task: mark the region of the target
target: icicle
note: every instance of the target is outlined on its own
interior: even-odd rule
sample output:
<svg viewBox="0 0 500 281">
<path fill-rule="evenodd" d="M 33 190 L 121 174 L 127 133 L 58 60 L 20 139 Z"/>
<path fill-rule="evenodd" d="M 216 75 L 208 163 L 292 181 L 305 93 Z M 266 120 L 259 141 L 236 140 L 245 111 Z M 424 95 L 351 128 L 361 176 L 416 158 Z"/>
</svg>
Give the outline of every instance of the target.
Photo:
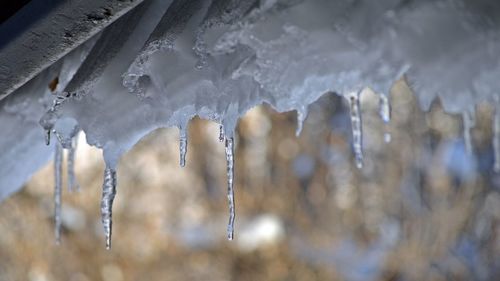
<svg viewBox="0 0 500 281">
<path fill-rule="evenodd" d="M 56 96 L 50 109 L 43 115 L 39 121 L 39 123 L 45 131 L 45 141 L 46 145 L 50 145 L 50 142 L 51 132 L 58 118 L 58 113 L 59 109 L 61 106 L 70 96 L 70 95 L 66 93 L 61 95 Z"/>
<path fill-rule="evenodd" d="M 106 239 L 106 248 L 107 250 L 111 249 L 112 222 L 112 207 L 113 203 L 116 193 L 116 171 L 112 168 L 107 165 L 104 173 L 104 177 L 103 190 L 101 204 L 101 217 L 102 223 L 104 227 L 104 231 Z"/>
<path fill-rule="evenodd" d="M 384 140 L 387 144 L 388 143 L 390 142 L 392 138 L 390 132 L 388 132 L 388 125 L 391 119 L 391 109 L 390 102 L 387 96 L 383 94 L 380 94 L 379 114 L 381 118 L 385 124 L 384 133 Z"/>
<path fill-rule="evenodd" d="M 77 191 L 79 190 L 79 186 L 76 180 L 74 169 L 75 157 L 75 155 L 78 143 L 78 134 L 77 134 L 72 138 L 71 145 L 71 146 L 68 152 L 67 165 L 68 186 L 68 190 L 71 191 Z"/>
<path fill-rule="evenodd" d="M 303 108 L 301 108 L 297 110 L 297 123 L 296 132 L 296 136 L 299 137 L 303 128 L 303 123 L 307 116 L 307 109 Z"/>
<path fill-rule="evenodd" d="M 234 183 L 234 137 L 229 137 L 231 138 L 226 138 L 225 143 L 225 149 L 227 165 L 227 194 L 229 206 L 229 220 L 228 224 L 227 229 L 228 240 L 233 240 L 234 232 L 235 209 L 234 196 L 234 187 L 233 189 Z"/>
<path fill-rule="evenodd" d="M 180 133 L 179 131 L 180 136 L 179 137 L 180 143 L 179 147 L 180 153 L 180 165 L 181 167 L 185 167 L 186 160 L 187 146 L 188 139 L 187 135 L 187 131 L 185 127 L 186 126 L 181 126 L 180 128 L 179 126 Z"/>
<path fill-rule="evenodd" d="M 495 111 L 493 123 L 493 144 L 495 159 L 494 167 L 494 171 L 498 173 L 500 172 L 500 106 L 497 106 Z"/>
<path fill-rule="evenodd" d="M 462 112 L 463 128 L 464 140 L 466 148 L 467 154 L 471 155 L 473 151 L 471 137 L 470 133 L 471 129 L 475 126 L 475 114 L 474 109 L 470 110 L 466 110 Z"/>
<path fill-rule="evenodd" d="M 51 131 L 52 130 L 48 129 L 46 130 L 45 131 L 45 142 L 48 147 L 50 144 L 51 135 Z"/>
<path fill-rule="evenodd" d="M 55 185 L 54 194 L 54 209 L 55 235 L 56 243 L 60 245 L 61 237 L 61 208 L 62 186 L 62 161 L 63 155 L 62 146 L 57 142 L 55 143 L 54 166 Z"/>
<path fill-rule="evenodd" d="M 220 124 L 219 129 L 219 140 L 220 142 L 224 142 L 225 138 L 224 127 L 222 124 Z"/>
<path fill-rule="evenodd" d="M 362 121 L 360 109 L 360 103 L 359 98 L 360 92 L 354 92 L 348 95 L 350 108 L 350 114 L 352 131 L 353 141 L 353 149 L 354 149 L 356 165 L 359 169 L 363 167 L 363 162 L 362 139 Z"/>
</svg>

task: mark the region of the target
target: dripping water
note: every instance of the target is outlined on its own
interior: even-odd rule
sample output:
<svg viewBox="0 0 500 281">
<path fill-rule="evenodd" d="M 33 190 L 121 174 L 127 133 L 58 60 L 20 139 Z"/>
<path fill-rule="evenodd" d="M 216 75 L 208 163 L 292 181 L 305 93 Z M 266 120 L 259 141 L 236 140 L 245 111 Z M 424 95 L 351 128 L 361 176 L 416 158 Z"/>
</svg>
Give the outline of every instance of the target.
<svg viewBox="0 0 500 281">
<path fill-rule="evenodd" d="M 225 143 L 225 149 L 227 165 L 227 195 L 229 206 L 229 220 L 227 228 L 227 234 L 228 240 L 233 240 L 234 234 L 235 207 L 234 196 L 234 137 L 229 137 L 231 138 L 226 138 Z"/>
<path fill-rule="evenodd" d="M 359 98 L 360 92 L 354 92 L 348 95 L 350 110 L 350 115 L 352 131 L 353 141 L 353 147 L 355 155 L 355 159 L 356 165 L 359 169 L 363 167 L 362 134 L 362 119 L 360 109 L 360 103 Z"/>
<path fill-rule="evenodd" d="M 181 167 L 185 167 L 186 162 L 187 144 L 188 141 L 187 132 L 185 128 L 186 127 L 179 127 L 180 132 L 178 133 L 180 134 L 179 139 L 180 145 L 179 143 L 180 159 L 180 165 Z"/>
<path fill-rule="evenodd" d="M 55 144 L 54 163 L 55 188 L 54 191 L 54 211 L 55 235 L 56 243 L 60 245 L 61 237 L 61 222 L 62 224 L 61 211 L 62 183 L 62 164 L 63 152 L 62 147 L 60 143 L 56 142 Z"/>
<path fill-rule="evenodd" d="M 497 106 L 495 110 L 493 124 L 493 144 L 495 159 L 494 167 L 494 171 L 498 173 L 500 172 L 500 106 Z"/>
<path fill-rule="evenodd" d="M 464 136 L 463 136 L 466 148 L 466 152 L 470 155 L 472 154 L 473 150 L 472 145 L 471 134 L 471 130 L 475 125 L 475 114 L 474 110 L 466 110 L 462 112 L 463 130 L 463 132 Z"/>
<path fill-rule="evenodd" d="M 67 160 L 67 166 L 68 186 L 68 190 L 71 191 L 77 191 L 79 190 L 79 186 L 76 180 L 75 172 L 74 169 L 75 159 L 75 155 L 78 144 L 78 134 L 77 134 L 72 138 L 71 142 L 71 146 L 68 151 Z"/>
<path fill-rule="evenodd" d="M 104 229 L 105 236 L 106 242 L 106 248 L 107 250 L 111 249 L 112 223 L 112 207 L 113 203 L 116 193 L 116 171 L 112 168 L 107 165 L 105 169 L 104 175 L 104 179 L 101 204 L 101 218 Z"/>
<path fill-rule="evenodd" d="M 388 126 L 391 119 L 391 108 L 389 99 L 386 95 L 382 94 L 380 94 L 379 114 L 384 123 L 384 141 L 387 143 L 391 142 L 391 138 L 392 140 L 391 134 L 388 130 Z"/>
</svg>

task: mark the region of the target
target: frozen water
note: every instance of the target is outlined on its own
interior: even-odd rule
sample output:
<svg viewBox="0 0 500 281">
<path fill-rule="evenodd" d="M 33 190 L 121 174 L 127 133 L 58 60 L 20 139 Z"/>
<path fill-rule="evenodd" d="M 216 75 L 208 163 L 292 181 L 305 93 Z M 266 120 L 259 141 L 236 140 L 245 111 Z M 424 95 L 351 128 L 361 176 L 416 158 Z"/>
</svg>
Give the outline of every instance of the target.
<svg viewBox="0 0 500 281">
<path fill-rule="evenodd" d="M 102 191 L 101 210 L 101 218 L 104 229 L 104 231 L 106 242 L 106 248 L 107 250 L 111 249 L 112 223 L 112 207 L 113 203 L 116 193 L 116 172 L 112 167 L 106 166 L 104 174 L 104 179 Z"/>
<path fill-rule="evenodd" d="M 385 124 L 384 129 L 384 140 L 387 144 L 388 143 L 390 142 L 392 137 L 391 136 L 390 132 L 388 132 L 388 125 L 391 119 L 391 108 L 389 99 L 386 95 L 382 94 L 380 94 L 379 114 Z"/>
<path fill-rule="evenodd" d="M 67 159 L 67 169 L 68 183 L 68 187 L 69 191 L 78 191 L 79 189 L 79 185 L 76 179 L 74 168 L 75 162 L 75 156 L 78 144 L 78 134 L 76 134 L 72 139 L 71 146 L 68 150 Z"/>
<path fill-rule="evenodd" d="M 475 111 L 473 107 L 472 109 L 462 112 L 463 128 L 464 141 L 466 146 L 466 150 L 469 155 L 473 154 L 473 149 L 471 137 L 471 130 L 475 125 Z"/>
<path fill-rule="evenodd" d="M 495 156 L 494 169 L 495 172 L 500 172 L 500 106 L 498 105 L 497 105 L 494 116 L 493 121 L 493 140 L 492 140 L 494 151 Z"/>
<path fill-rule="evenodd" d="M 474 125 L 469 112 L 471 106 L 485 100 L 498 105 L 500 82 L 500 31 L 500 3 L 485 0 L 427 1 L 383 0 L 379 1 L 283 0 L 149 0 L 140 5 L 24 86 L 2 101 L 1 116 L 10 137 L 0 139 L 0 146 L 6 153 L 0 156 L 6 162 L 19 158 L 29 164 L 22 167 L 18 163 L 11 171 L 0 167 L 0 199 L 17 190 L 28 177 L 49 158 L 50 152 L 30 141 L 44 138 L 33 130 L 37 120 L 46 132 L 46 142 L 50 143 L 50 134 L 54 133 L 61 145 L 71 151 L 74 134 L 82 129 L 86 134 L 88 143 L 102 149 L 107 167 L 103 195 L 103 221 L 109 241 L 111 234 L 111 205 L 114 195 L 115 173 L 113 169 L 122 155 L 152 130 L 163 127 L 180 127 L 180 165 L 184 166 L 187 138 L 181 133 L 190 119 L 196 116 L 221 123 L 219 140 L 226 141 L 231 212 L 228 235 L 231 239 L 234 216 L 234 202 L 232 198 L 234 134 L 238 119 L 254 106 L 265 103 L 280 112 L 297 111 L 297 135 L 301 130 L 308 106 L 326 93 L 346 93 L 350 105 L 354 153 L 357 167 L 363 166 L 363 142 L 359 90 L 368 87 L 380 94 L 380 116 L 386 124 L 384 139 L 390 141 L 387 125 L 390 119 L 389 91 L 394 82 L 404 76 L 416 94 L 423 109 L 427 109 L 433 100 L 440 98 L 447 112 L 464 113 L 464 136 L 471 151 L 469 129 Z M 494 126 L 495 169 L 500 170 L 499 115 L 497 110 Z M 53 94 L 46 86 L 57 76 L 59 81 Z"/>
<path fill-rule="evenodd" d="M 187 147 L 188 139 L 187 132 L 187 128 L 183 127 L 180 127 L 179 130 L 179 134 L 180 134 L 179 138 L 180 144 L 179 143 L 180 159 L 180 165 L 181 167 L 185 167 L 186 159 Z"/>
<path fill-rule="evenodd" d="M 229 137 L 231 138 L 226 138 L 225 143 L 225 148 L 227 167 L 227 195 L 229 207 L 229 220 L 227 228 L 227 232 L 228 240 L 233 240 L 234 236 L 235 207 L 234 196 L 234 137 Z"/>
<path fill-rule="evenodd" d="M 224 132 L 224 128 L 222 124 L 220 125 L 219 126 L 219 142 L 224 142 L 225 137 Z"/>
<path fill-rule="evenodd" d="M 55 180 L 54 197 L 54 227 L 56 243 L 59 244 L 61 240 L 61 226 L 62 222 L 61 218 L 62 218 L 61 214 L 62 210 L 61 208 L 62 192 L 62 165 L 63 151 L 62 146 L 58 143 L 53 144 L 55 148 L 54 157 L 54 176 Z"/>
<path fill-rule="evenodd" d="M 353 148 L 355 157 L 355 161 L 357 168 L 361 169 L 363 166 L 363 147 L 362 149 L 363 144 L 362 123 L 361 111 L 360 106 L 360 92 L 352 92 L 346 96 L 349 102 L 351 123 L 352 135 Z"/>
</svg>

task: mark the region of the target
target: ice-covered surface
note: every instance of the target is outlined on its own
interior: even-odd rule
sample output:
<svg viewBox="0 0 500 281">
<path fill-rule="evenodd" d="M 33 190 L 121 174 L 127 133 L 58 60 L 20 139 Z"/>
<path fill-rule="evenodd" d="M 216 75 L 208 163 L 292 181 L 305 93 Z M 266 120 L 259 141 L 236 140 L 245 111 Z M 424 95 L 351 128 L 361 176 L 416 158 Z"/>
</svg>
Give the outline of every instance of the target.
<svg viewBox="0 0 500 281">
<path fill-rule="evenodd" d="M 34 120 L 41 118 L 44 107 L 38 101 L 55 75 L 68 85 L 58 85 L 58 94 L 64 98 L 63 102 L 42 118 L 41 125 L 65 139 L 72 139 L 73 130 L 68 130 L 69 123 L 85 131 L 88 143 L 102 149 L 108 169 L 114 169 L 120 157 L 145 135 L 160 127 L 186 128 L 190 119 L 196 116 L 222 123 L 226 140 L 232 140 L 238 119 L 253 106 L 266 103 L 279 112 L 295 110 L 298 114 L 298 134 L 307 115 L 308 106 L 324 94 L 334 92 L 351 99 L 354 125 L 362 121 L 356 101 L 350 93 L 358 93 L 366 87 L 380 94 L 387 94 L 393 83 L 404 75 L 417 96 L 424 110 L 438 96 L 447 111 L 457 113 L 470 111 L 477 102 L 486 101 L 498 104 L 500 33 L 500 2 L 484 0 L 438 1 L 418 1 L 386 0 L 382 1 L 280 0 L 146 0 L 143 4 L 104 30 L 83 63 L 69 56 L 60 63 L 74 70 L 73 74 L 63 68 L 51 67 L 30 83 L 33 87 L 3 101 L 2 115 L 9 108 L 10 118 L 20 118 L 23 114 Z M 32 171 L 47 159 L 49 152 L 41 146 L 42 138 L 32 137 L 25 143 L 17 141 L 15 137 L 39 134 L 33 127 L 15 125 L 8 137 L 2 139 L 2 148 L 29 149 L 36 164 L 25 168 Z M 0 174 L 11 175 L 0 179 L 16 181 L 0 185 L 0 196 L 18 189 L 31 172 L 8 170 L 13 158 L 4 154 Z M 362 131 L 354 129 L 353 134 L 358 167 L 362 164 Z M 13 100 L 18 99 L 37 108 L 27 110 Z M 388 121 L 387 102 L 381 116 Z M 181 164 L 184 150 L 181 138 Z"/>
<path fill-rule="evenodd" d="M 267 103 L 280 112 L 296 110 L 301 120 L 307 115 L 307 106 L 325 93 L 332 92 L 347 94 L 369 87 L 378 93 L 387 93 L 394 82 L 405 74 L 425 110 L 438 95 L 449 112 L 463 112 L 473 104 L 483 100 L 495 101 L 497 82 L 496 76 L 500 71 L 497 55 L 499 47 L 496 14 L 500 12 L 496 4 L 485 1 L 376 1 L 333 1 L 319 0 L 297 1 L 171 1 L 164 0 L 146 4 L 159 7 L 147 11 L 140 23 L 130 25 L 123 36 L 116 36 L 119 22 L 109 28 L 111 34 L 121 39 L 119 53 L 115 40 L 101 40 L 98 51 L 92 51 L 82 72 L 90 72 L 78 83 L 70 83 L 70 94 L 82 92 L 64 105 L 60 114 L 75 119 L 87 134 L 89 143 L 104 149 L 105 160 L 112 165 L 143 136 L 155 128 L 169 126 L 184 127 L 187 121 L 196 115 L 222 123 L 229 135 L 234 131 L 238 118 L 255 105 Z M 114 49 L 113 57 L 103 50 Z"/>
</svg>

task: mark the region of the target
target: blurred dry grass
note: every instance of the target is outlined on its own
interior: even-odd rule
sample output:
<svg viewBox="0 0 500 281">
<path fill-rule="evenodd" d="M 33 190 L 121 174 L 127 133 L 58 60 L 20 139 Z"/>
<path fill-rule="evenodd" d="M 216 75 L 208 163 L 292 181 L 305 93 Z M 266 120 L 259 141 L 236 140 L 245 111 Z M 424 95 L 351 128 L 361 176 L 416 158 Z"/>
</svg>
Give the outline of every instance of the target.
<svg viewBox="0 0 500 281">
<path fill-rule="evenodd" d="M 236 241 L 225 241 L 227 214 L 224 150 L 218 139 L 218 125 L 202 120 L 191 121 L 187 166 L 183 169 L 178 166 L 178 132 L 174 129 L 161 129 L 150 134 L 124 156 L 118 168 L 118 193 L 114 207 L 114 242 L 112 251 L 105 251 L 99 213 L 99 201 L 104 167 L 100 151 L 82 144 L 78 150 L 76 170 L 81 189 L 78 193 L 63 193 L 63 243 L 59 247 L 54 244 L 52 216 L 53 169 L 51 163 L 36 174 L 23 190 L 0 204 L 0 280 L 100 280 L 109 281 L 132 280 L 491 280 L 500 275 L 500 211 L 499 176 L 491 173 L 491 107 L 484 105 L 477 109 L 477 124 L 472 133 L 476 154 L 475 158 L 464 154 L 461 117 L 444 113 L 437 102 L 429 113 L 421 112 L 405 83 L 401 80 L 392 90 L 393 119 L 387 128 L 377 116 L 378 100 L 372 92 L 365 91 L 362 98 L 364 138 L 365 166 L 361 171 L 355 168 L 351 151 L 349 119 L 346 106 L 337 95 L 327 95 L 312 106 L 301 137 L 295 138 L 295 113 L 278 114 L 264 106 L 252 110 L 241 120 L 238 130 L 236 165 L 236 198 L 237 206 Z M 386 145 L 382 139 L 385 130 L 392 132 L 392 142 Z"/>
</svg>

